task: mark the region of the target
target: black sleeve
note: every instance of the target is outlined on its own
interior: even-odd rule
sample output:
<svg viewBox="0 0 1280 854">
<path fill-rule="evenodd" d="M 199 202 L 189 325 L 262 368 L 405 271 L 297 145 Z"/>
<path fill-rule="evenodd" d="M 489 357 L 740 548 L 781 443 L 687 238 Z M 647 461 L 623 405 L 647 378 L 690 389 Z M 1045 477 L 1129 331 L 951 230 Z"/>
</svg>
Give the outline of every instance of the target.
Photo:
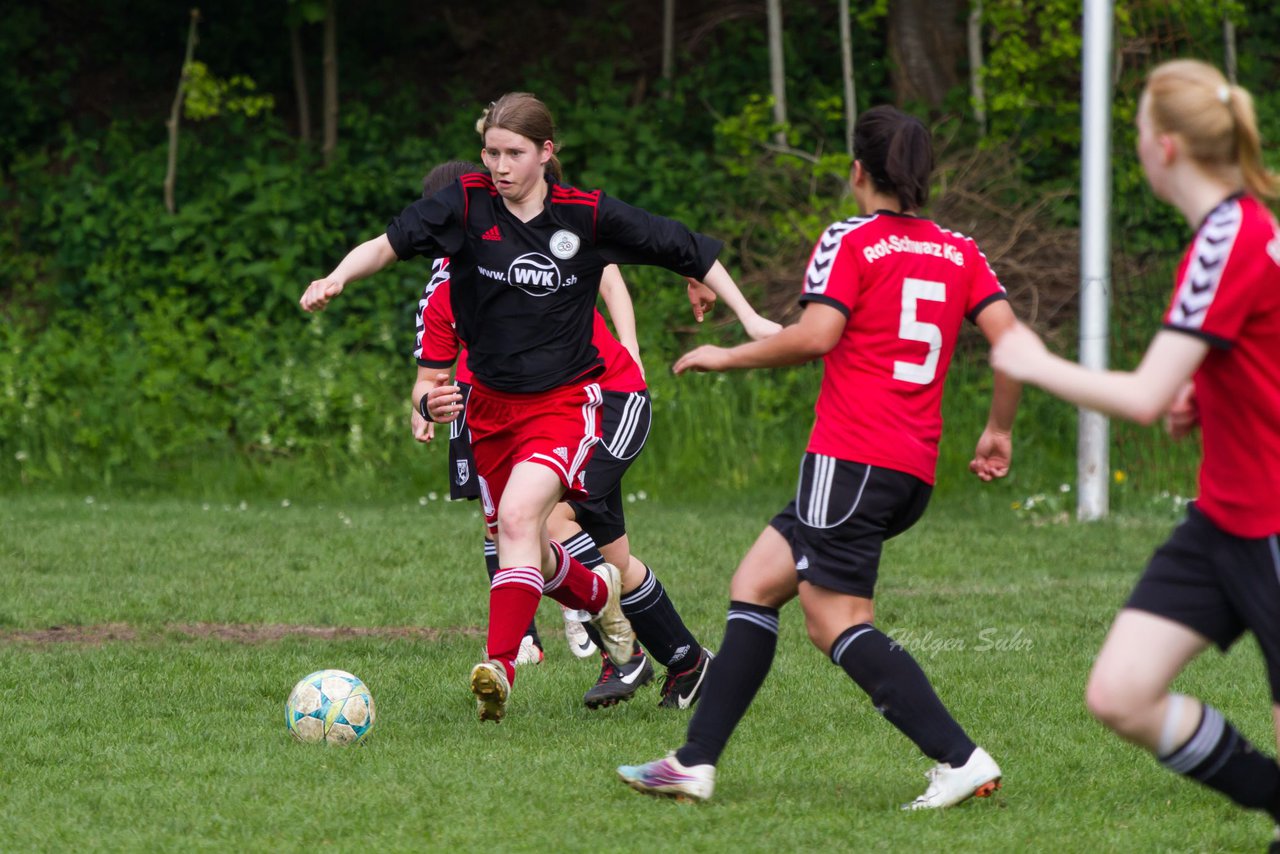
<svg viewBox="0 0 1280 854">
<path fill-rule="evenodd" d="M 688 277 L 702 279 L 711 268 L 723 246 L 722 241 L 692 231 L 679 222 L 656 215 L 601 194 L 598 207 L 596 231 L 597 246 L 602 256 L 612 263 L 660 266 Z"/>
<path fill-rule="evenodd" d="M 466 201 L 465 192 L 460 182 L 455 182 L 428 199 L 419 199 L 405 209 L 389 223 L 386 232 L 389 241 L 398 258 L 404 260 L 420 255 L 431 257 L 452 257 L 461 250 L 465 237 L 463 222 Z"/>
</svg>

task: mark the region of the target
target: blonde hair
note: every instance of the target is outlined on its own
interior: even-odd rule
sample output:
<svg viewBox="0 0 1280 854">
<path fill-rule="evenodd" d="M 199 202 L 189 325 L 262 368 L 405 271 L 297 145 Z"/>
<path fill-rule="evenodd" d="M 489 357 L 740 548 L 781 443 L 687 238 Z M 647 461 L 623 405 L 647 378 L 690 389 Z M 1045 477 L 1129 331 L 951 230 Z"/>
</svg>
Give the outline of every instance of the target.
<svg viewBox="0 0 1280 854">
<path fill-rule="evenodd" d="M 1179 135 L 1184 141 L 1190 155 L 1196 162 L 1211 170 L 1239 168 L 1248 191 L 1258 196 L 1275 197 L 1280 189 L 1277 177 L 1265 167 L 1261 154 L 1261 141 L 1251 94 L 1242 87 L 1230 84 L 1217 68 L 1197 60 L 1175 60 L 1158 65 L 1149 73 L 1145 89 L 1150 117 L 1157 132 Z"/>
<path fill-rule="evenodd" d="M 530 93 L 516 92 L 505 94 L 486 108 L 475 126 L 483 141 L 486 131 L 492 128 L 504 129 L 528 138 L 539 148 L 548 140 L 553 143 L 553 153 L 546 166 L 557 183 L 563 182 L 562 167 L 556 155 L 560 147 L 555 140 L 555 126 L 550 112 L 544 103 Z"/>
</svg>

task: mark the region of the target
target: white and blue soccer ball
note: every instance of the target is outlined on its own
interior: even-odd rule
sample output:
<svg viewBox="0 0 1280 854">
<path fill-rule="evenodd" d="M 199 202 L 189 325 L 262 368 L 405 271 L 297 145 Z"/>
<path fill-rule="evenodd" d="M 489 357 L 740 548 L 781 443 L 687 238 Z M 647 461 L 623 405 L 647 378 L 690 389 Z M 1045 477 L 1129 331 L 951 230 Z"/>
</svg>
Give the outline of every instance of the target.
<svg viewBox="0 0 1280 854">
<path fill-rule="evenodd" d="M 342 745 L 358 743 L 367 736 L 375 721 L 375 705 L 369 689 L 362 680 L 347 671 L 327 669 L 308 674 L 295 685 L 286 703 L 285 712 L 286 727 L 293 736 L 302 742 L 322 742 Z"/>
</svg>

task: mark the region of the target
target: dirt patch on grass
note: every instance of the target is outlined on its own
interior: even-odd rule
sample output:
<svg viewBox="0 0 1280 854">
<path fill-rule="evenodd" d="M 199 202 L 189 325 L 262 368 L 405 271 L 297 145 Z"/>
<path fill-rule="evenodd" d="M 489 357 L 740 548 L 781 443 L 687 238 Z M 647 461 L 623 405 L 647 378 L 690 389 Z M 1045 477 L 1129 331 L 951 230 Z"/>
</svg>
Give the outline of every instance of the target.
<svg viewBox="0 0 1280 854">
<path fill-rule="evenodd" d="M 483 637 L 486 631 L 481 627 L 451 627 L 441 628 L 412 626 L 380 627 L 317 626 L 282 624 L 179 623 L 143 628 L 124 623 L 54 626 L 44 629 L 22 629 L 0 630 L 0 643 L 25 643 L 39 646 L 65 644 L 96 646 L 111 642 L 125 642 L 162 639 L 176 636 L 197 639 L 211 639 L 248 644 L 268 643 L 294 637 L 316 638 L 330 640 L 374 638 L 420 640 L 433 642 L 455 637 Z"/>
</svg>

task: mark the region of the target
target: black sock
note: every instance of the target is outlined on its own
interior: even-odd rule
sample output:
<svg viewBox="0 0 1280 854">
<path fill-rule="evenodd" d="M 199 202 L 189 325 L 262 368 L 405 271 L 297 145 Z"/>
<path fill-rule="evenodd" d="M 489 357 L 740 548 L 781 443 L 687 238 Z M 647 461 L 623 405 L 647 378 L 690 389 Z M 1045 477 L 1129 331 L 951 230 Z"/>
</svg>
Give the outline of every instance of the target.
<svg viewBox="0 0 1280 854">
<path fill-rule="evenodd" d="M 846 629 L 833 644 L 830 657 L 868 694 L 877 710 L 914 743 L 929 758 L 957 767 L 967 763 L 976 746 L 942 704 L 920 666 L 903 647 L 869 624 L 863 623 Z"/>
<path fill-rule="evenodd" d="M 604 558 L 593 539 L 584 530 L 564 540 L 561 544 L 569 555 L 581 562 L 586 568 L 591 569 L 605 562 Z"/>
<path fill-rule="evenodd" d="M 1188 741 L 1168 755 L 1158 757 L 1160 762 L 1172 771 L 1192 778 L 1222 793 L 1243 807 L 1268 811 L 1276 822 L 1280 824 L 1280 768 L 1274 760 L 1258 751 L 1213 707 L 1203 703 L 1201 721 Z"/>
<path fill-rule="evenodd" d="M 735 728 L 748 709 L 771 667 L 777 646 L 778 609 L 731 600 L 723 641 L 716 656 L 709 664 L 700 699 L 688 727 L 686 744 L 677 751 L 676 758 L 684 765 L 716 764 Z"/>
<path fill-rule="evenodd" d="M 701 646 L 683 622 L 661 583 L 647 565 L 644 580 L 635 590 L 623 596 L 621 602 L 623 613 L 631 623 L 638 640 L 654 658 L 678 672 L 682 672 L 681 664 L 696 665 L 701 652 Z"/>
<path fill-rule="evenodd" d="M 485 538 L 484 543 L 484 550 L 486 569 L 491 582 L 499 568 L 499 564 L 496 543 L 492 540 Z M 536 615 L 531 620 L 525 634 L 532 637 L 537 647 L 542 648 L 542 644 L 537 630 Z"/>
</svg>

